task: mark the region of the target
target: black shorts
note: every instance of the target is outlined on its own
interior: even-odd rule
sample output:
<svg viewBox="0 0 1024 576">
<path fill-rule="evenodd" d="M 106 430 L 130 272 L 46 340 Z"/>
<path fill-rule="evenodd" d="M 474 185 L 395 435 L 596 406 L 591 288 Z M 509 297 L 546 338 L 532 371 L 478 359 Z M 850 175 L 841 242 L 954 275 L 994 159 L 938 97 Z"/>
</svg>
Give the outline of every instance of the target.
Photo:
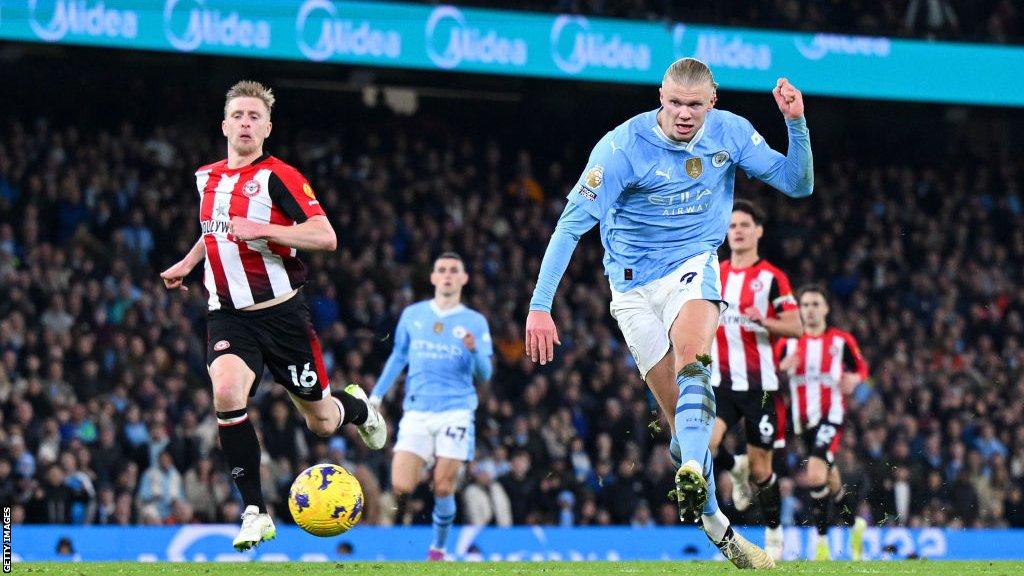
<svg viewBox="0 0 1024 576">
<path fill-rule="evenodd" d="M 767 450 L 772 450 L 777 438 L 778 422 L 776 410 L 776 391 L 735 391 L 719 387 L 714 387 L 717 409 L 717 417 L 725 422 L 727 429 L 731 427 L 741 419 L 745 420 L 745 431 L 747 444 Z"/>
<path fill-rule="evenodd" d="M 265 366 L 270 371 L 276 381 L 297 397 L 314 402 L 330 395 L 330 385 L 324 365 L 320 344 L 312 324 L 309 309 L 302 294 L 298 293 L 290 299 L 280 304 L 256 311 L 216 310 L 208 314 L 207 366 L 220 356 L 233 354 L 241 358 L 256 376 L 249 395 L 254 395 L 262 377 Z"/>
<path fill-rule="evenodd" d="M 823 421 L 815 426 L 804 431 L 801 436 L 805 444 L 809 449 L 809 456 L 820 458 L 830 465 L 833 463 L 835 454 L 839 448 L 843 431 L 843 425 L 832 423 L 827 421 Z"/>
</svg>

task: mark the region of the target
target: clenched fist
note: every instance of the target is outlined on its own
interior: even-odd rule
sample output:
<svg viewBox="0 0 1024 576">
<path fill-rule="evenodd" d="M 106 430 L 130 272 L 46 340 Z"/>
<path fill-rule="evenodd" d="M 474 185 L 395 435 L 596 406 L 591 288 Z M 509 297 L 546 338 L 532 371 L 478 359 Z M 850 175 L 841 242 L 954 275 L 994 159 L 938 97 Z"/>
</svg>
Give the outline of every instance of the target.
<svg viewBox="0 0 1024 576">
<path fill-rule="evenodd" d="M 242 241 L 258 240 L 266 237 L 266 225 L 238 216 L 233 216 L 229 224 L 229 233 L 233 235 L 237 240 Z"/>
<path fill-rule="evenodd" d="M 773 95 L 780 110 L 787 119 L 795 119 L 804 116 L 804 105 L 802 97 L 802 93 L 785 78 L 779 78 L 773 91 Z"/>
</svg>

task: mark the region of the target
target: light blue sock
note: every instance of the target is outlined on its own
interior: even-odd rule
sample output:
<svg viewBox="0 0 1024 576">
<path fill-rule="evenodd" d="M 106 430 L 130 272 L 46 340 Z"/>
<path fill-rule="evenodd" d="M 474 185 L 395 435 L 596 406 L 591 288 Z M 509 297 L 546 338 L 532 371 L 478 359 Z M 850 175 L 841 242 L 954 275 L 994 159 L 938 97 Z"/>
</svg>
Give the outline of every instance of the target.
<svg viewBox="0 0 1024 576">
<path fill-rule="evenodd" d="M 716 415 L 716 407 L 713 390 L 710 384 L 710 370 L 709 365 L 699 360 L 683 367 L 676 380 L 680 390 L 675 414 L 676 440 L 679 450 L 680 463 L 684 463 L 693 460 L 703 465 L 704 475 L 708 482 L 708 500 L 703 514 L 714 514 L 718 509 L 715 491 L 715 482 L 709 445 Z M 673 447 L 670 443 L 670 453 Z"/>
<path fill-rule="evenodd" d="M 707 454 L 716 415 L 716 408 L 714 396 L 710 382 L 710 368 L 700 362 L 694 362 L 683 367 L 676 380 L 680 391 L 676 406 L 675 421 L 676 436 L 680 450 L 680 458 L 683 463 L 693 460 L 699 463 L 703 463 Z"/>
<path fill-rule="evenodd" d="M 717 503 L 715 474 L 713 468 L 713 460 L 709 450 L 704 461 L 704 475 L 708 481 L 709 499 L 705 506 L 703 514 L 708 515 L 715 515 L 719 508 Z M 677 438 L 673 436 L 670 441 L 669 449 L 670 459 L 677 470 L 682 464 L 681 457 L 681 452 Z"/>
<path fill-rule="evenodd" d="M 708 498 L 703 511 L 703 515 L 715 515 L 719 510 L 719 506 L 717 502 L 716 482 L 713 464 L 713 457 L 708 449 L 704 461 L 704 475 L 708 483 Z"/>
<path fill-rule="evenodd" d="M 669 452 L 670 458 L 672 462 L 677 470 L 682 464 L 681 457 L 681 452 L 679 444 L 677 438 L 673 436 L 670 441 L 669 448 Z"/>
<path fill-rule="evenodd" d="M 432 548 L 440 550 L 445 550 L 448 536 L 456 514 L 456 504 L 454 495 L 450 495 L 443 497 L 435 497 L 435 504 L 432 516 L 434 534 L 434 538 Z"/>
</svg>

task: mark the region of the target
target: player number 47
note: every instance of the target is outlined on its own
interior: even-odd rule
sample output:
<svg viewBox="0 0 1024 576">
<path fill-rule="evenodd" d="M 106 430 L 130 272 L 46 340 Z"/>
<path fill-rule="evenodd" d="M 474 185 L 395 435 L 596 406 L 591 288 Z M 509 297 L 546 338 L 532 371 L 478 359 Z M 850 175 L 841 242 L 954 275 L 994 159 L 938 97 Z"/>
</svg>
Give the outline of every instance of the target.
<svg viewBox="0 0 1024 576">
<path fill-rule="evenodd" d="M 445 432 L 445 435 L 457 441 L 463 440 L 465 436 L 467 431 L 466 427 L 458 426 L 460 427 L 448 426 Z"/>
</svg>

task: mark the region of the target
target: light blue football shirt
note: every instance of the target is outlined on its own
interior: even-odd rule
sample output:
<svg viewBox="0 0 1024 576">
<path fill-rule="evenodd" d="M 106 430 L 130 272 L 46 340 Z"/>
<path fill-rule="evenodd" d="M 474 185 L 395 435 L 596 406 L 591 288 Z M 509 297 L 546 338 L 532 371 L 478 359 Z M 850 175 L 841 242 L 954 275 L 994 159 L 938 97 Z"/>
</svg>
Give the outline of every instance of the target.
<svg viewBox="0 0 1024 576">
<path fill-rule="evenodd" d="M 809 135 L 804 118 L 786 121 L 789 134 L 789 152 L 785 156 L 770 148 L 748 120 L 727 111 L 712 108 L 690 142 L 682 143 L 669 139 L 657 123 L 657 109 L 637 115 L 605 135 L 593 149 L 584 172 L 568 196 L 568 203 L 549 244 L 530 308 L 549 311 L 554 294 L 579 236 L 599 222 L 602 243 L 605 249 L 604 268 L 613 288 L 622 293 L 668 275 L 694 255 L 716 251 L 725 238 L 733 208 L 735 176 L 737 167 L 792 197 L 805 197 L 813 192 L 813 165 Z"/>
<path fill-rule="evenodd" d="M 492 367 L 493 345 L 487 320 L 483 315 L 461 304 L 451 309 L 441 311 L 432 300 L 411 304 L 402 312 L 395 333 L 395 346 L 371 395 L 382 399 L 404 368 L 409 366 L 402 409 L 431 412 L 441 412 L 460 409 L 475 410 L 479 403 L 473 377 L 486 381 L 490 378 Z M 470 353 L 461 339 L 468 333 L 473 333 L 476 344 L 476 353 Z"/>
</svg>

